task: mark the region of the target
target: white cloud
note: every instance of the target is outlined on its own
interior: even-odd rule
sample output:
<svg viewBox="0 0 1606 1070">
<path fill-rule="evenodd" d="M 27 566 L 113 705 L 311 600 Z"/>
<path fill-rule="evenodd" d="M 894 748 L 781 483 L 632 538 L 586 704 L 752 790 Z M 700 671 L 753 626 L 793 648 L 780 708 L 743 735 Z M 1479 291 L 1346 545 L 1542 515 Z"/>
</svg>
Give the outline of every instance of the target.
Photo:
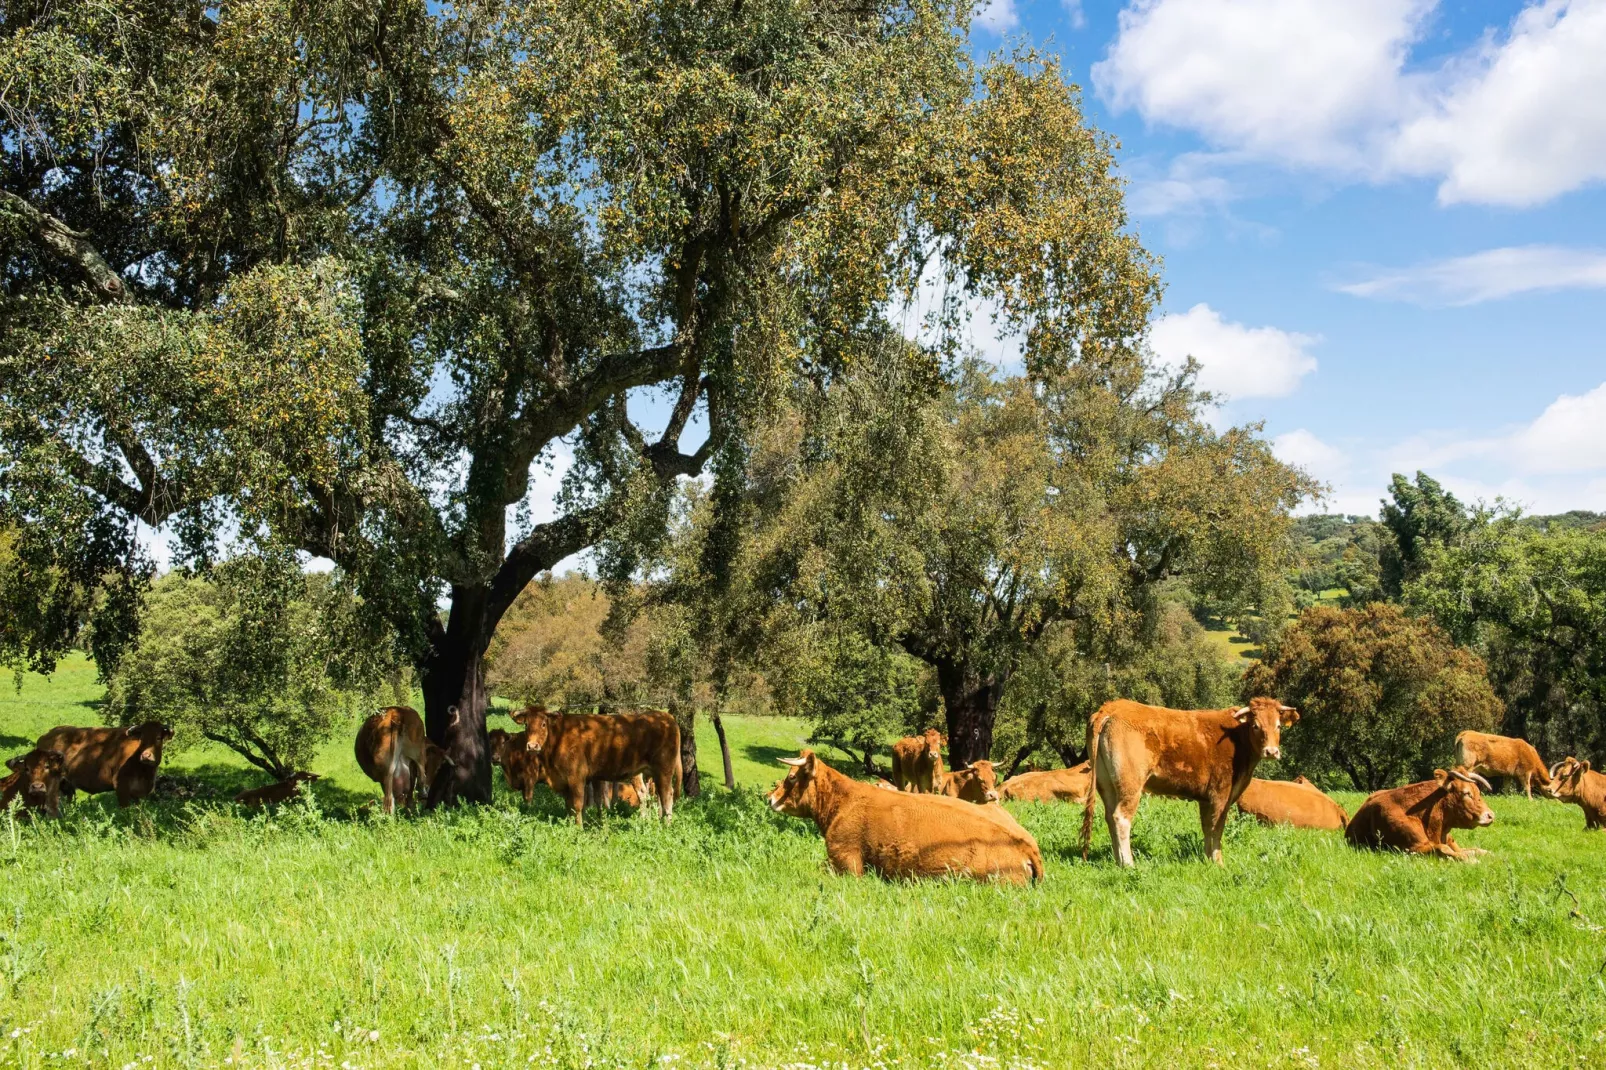
<svg viewBox="0 0 1606 1070">
<path fill-rule="evenodd" d="M 1319 478 L 1333 480 L 1348 470 L 1348 457 L 1343 451 L 1324 442 L 1309 430 L 1298 429 L 1276 436 L 1272 441 L 1273 452 L 1283 461 L 1306 469 Z"/>
<path fill-rule="evenodd" d="M 1085 27 L 1086 20 L 1082 5 L 1081 0 L 1062 0 L 1062 5 L 1065 11 L 1067 19 L 1074 30 Z"/>
<path fill-rule="evenodd" d="M 977 5 L 974 20 L 975 24 L 995 34 L 1001 34 L 1016 27 L 1020 23 L 1015 7 L 1014 0 L 985 0 Z"/>
<path fill-rule="evenodd" d="M 1173 313 L 1162 316 L 1152 325 L 1150 342 L 1164 365 L 1179 368 L 1189 355 L 1201 363 L 1199 383 L 1203 389 L 1234 399 L 1284 396 L 1296 390 L 1302 377 L 1316 369 L 1317 361 L 1307 350 L 1318 338 L 1268 326 L 1250 327 L 1225 320 L 1207 304 L 1199 303 L 1183 313 Z"/>
<path fill-rule="evenodd" d="M 1606 288 L 1606 252 L 1547 245 L 1496 248 L 1461 257 L 1426 263 L 1412 268 L 1380 273 L 1364 280 L 1337 287 L 1340 291 L 1362 297 L 1405 301 L 1425 305 L 1467 305 L 1533 291 Z"/>
<path fill-rule="evenodd" d="M 1377 182 L 1405 175 L 1439 178 L 1439 200 L 1529 206 L 1606 177 L 1606 0 L 1539 0 L 1523 10 L 1503 35 L 1490 34 L 1474 49 L 1419 71 L 1410 69 L 1410 50 L 1427 29 L 1437 4 L 1430 0 L 1135 0 L 1121 13 L 1119 32 L 1106 58 L 1093 67 L 1094 84 L 1113 108 L 1134 108 L 1150 121 L 1197 132 L 1218 148 L 1264 160 Z"/>
<path fill-rule="evenodd" d="M 1553 474 L 1606 471 L 1606 382 L 1581 396 L 1563 395 L 1545 409 L 1535 421 L 1510 437 L 1512 458 L 1522 471 L 1540 474 Z"/>
<path fill-rule="evenodd" d="M 1606 3 L 1601 0 L 1552 0 L 1526 8 L 1517 17 L 1505 42 L 1484 44 L 1427 112 L 1403 124 L 1393 150 L 1394 163 L 1404 172 L 1444 176 L 1438 195 L 1443 203 L 1473 202 L 1523 206 L 1537 203 L 1606 177 Z"/>
</svg>

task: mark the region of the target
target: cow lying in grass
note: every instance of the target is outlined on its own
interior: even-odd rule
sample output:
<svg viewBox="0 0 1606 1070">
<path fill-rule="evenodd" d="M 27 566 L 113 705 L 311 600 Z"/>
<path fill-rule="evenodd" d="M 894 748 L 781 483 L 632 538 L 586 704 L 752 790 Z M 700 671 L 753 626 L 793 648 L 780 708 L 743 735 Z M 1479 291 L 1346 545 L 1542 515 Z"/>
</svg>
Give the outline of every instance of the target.
<svg viewBox="0 0 1606 1070">
<path fill-rule="evenodd" d="M 542 779 L 566 801 L 577 823 L 581 825 L 590 781 L 628 781 L 640 774 L 651 776 L 664 820 L 670 820 L 681 780 L 680 733 L 674 718 L 663 712 L 609 715 L 551 713 L 541 707 L 531 707 L 512 713 L 513 720 L 525 726 L 525 749 L 536 758 Z"/>
<path fill-rule="evenodd" d="M 778 813 L 814 820 L 824 837 L 829 864 L 836 872 L 861 876 L 867 869 L 890 879 L 954 876 L 1015 882 L 1039 881 L 1045 872 L 1037 841 L 999 806 L 974 806 L 952 798 L 907 792 L 891 792 L 856 781 L 828 766 L 810 750 L 803 750 L 799 757 L 778 759 L 791 770 L 769 795 L 767 804 Z"/>
<path fill-rule="evenodd" d="M 60 818 L 59 800 L 60 790 L 66 770 L 65 756 L 58 750 L 35 749 L 7 760 L 6 765 L 13 772 L 0 783 L 0 811 L 9 809 L 14 799 L 20 798 L 23 808 L 53 818 Z"/>
<path fill-rule="evenodd" d="M 309 783 L 320 779 L 318 774 L 305 771 L 296 771 L 284 780 L 258 788 L 241 791 L 234 796 L 235 802 L 248 807 L 258 807 L 284 803 L 299 795 L 301 783 Z"/>
<path fill-rule="evenodd" d="M 152 793 L 162 756 L 164 743 L 173 737 L 173 731 L 162 723 L 154 721 L 131 727 L 89 727 L 59 726 L 41 736 L 36 744 L 37 751 L 58 751 L 64 757 L 65 769 L 60 792 L 70 802 L 75 791 L 92 794 L 115 791 L 119 807 L 125 807 Z"/>
<path fill-rule="evenodd" d="M 1303 829 L 1340 830 L 1345 828 L 1348 818 L 1343 808 L 1301 775 L 1293 781 L 1277 781 L 1253 778 L 1236 803 L 1239 810 L 1268 825 L 1284 824 Z"/>
<path fill-rule="evenodd" d="M 992 762 L 985 760 L 979 760 L 968 766 L 941 774 L 938 794 L 976 804 L 984 804 L 998 801 L 996 774 Z"/>
<path fill-rule="evenodd" d="M 1028 772 L 1010 778 L 1000 787 L 1000 797 L 1007 801 L 1064 802 L 1084 804 L 1092 787 L 1091 766 L 1087 761 L 1070 768 Z"/>
<path fill-rule="evenodd" d="M 1479 774 L 1459 769 L 1435 771 L 1433 779 L 1371 794 L 1362 804 L 1346 826 L 1346 838 L 1353 846 L 1376 849 L 1389 849 L 1459 861 L 1476 861 L 1475 856 L 1488 853 L 1480 848 L 1461 848 L 1454 840 L 1450 830 L 1488 827 L 1495 819 L 1478 789 L 1489 785 Z"/>
<path fill-rule="evenodd" d="M 1556 799 L 1577 805 L 1583 810 L 1587 830 L 1606 829 L 1606 776 L 1592 770 L 1590 762 L 1568 757 L 1549 771 Z"/>
</svg>

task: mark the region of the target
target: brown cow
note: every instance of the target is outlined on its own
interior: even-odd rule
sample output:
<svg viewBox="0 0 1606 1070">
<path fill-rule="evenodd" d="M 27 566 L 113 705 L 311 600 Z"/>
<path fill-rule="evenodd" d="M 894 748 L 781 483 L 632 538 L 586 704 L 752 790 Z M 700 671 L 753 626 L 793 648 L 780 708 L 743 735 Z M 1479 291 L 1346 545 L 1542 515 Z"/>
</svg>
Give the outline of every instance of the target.
<svg viewBox="0 0 1606 1070">
<path fill-rule="evenodd" d="M 12 758 L 4 764 L 13 771 L 11 775 L 0 781 L 0 810 L 8 810 L 13 800 L 20 796 L 23 809 L 36 811 L 52 818 L 60 818 L 59 795 L 66 769 L 65 757 L 60 751 L 36 749 Z"/>
<path fill-rule="evenodd" d="M 318 774 L 305 771 L 296 771 L 284 780 L 255 789 L 243 790 L 234 796 L 234 802 L 250 807 L 256 807 L 283 803 L 300 795 L 300 784 L 321 779 Z"/>
<path fill-rule="evenodd" d="M 535 785 L 544 781 L 538 757 L 527 749 L 527 732 L 513 734 L 501 729 L 493 729 L 488 734 L 490 762 L 502 768 L 510 789 L 521 794 L 526 805 L 532 802 Z"/>
<path fill-rule="evenodd" d="M 354 746 L 355 756 L 364 773 L 382 787 L 384 813 L 393 814 L 399 797 L 404 808 L 412 808 L 416 789 L 421 786 L 426 795 L 441 767 L 456 764 L 445 752 L 426 737 L 424 723 L 417 711 L 406 706 L 389 706 L 381 709 L 364 721 L 357 734 Z M 458 715 L 457 706 L 448 711 L 454 723 Z"/>
<path fill-rule="evenodd" d="M 1237 801 L 1238 809 L 1267 825 L 1284 824 L 1303 829 L 1343 830 L 1349 818 L 1341 806 L 1301 775 L 1293 781 L 1275 781 L 1253 777 Z"/>
<path fill-rule="evenodd" d="M 939 794 L 977 804 L 997 802 L 999 798 L 995 771 L 992 762 L 985 760 L 979 760 L 963 768 L 942 774 Z"/>
<path fill-rule="evenodd" d="M 588 781 L 597 780 L 620 781 L 645 773 L 651 776 L 664 820 L 670 820 L 681 780 L 680 729 L 672 716 L 663 712 L 607 715 L 551 713 L 540 707 L 529 707 L 511 716 L 527 730 L 526 749 L 537 756 L 547 784 L 566 800 L 577 823 L 581 825 Z"/>
<path fill-rule="evenodd" d="M 1542 796 L 1555 797 L 1549 773 L 1536 749 L 1527 740 L 1471 731 L 1462 731 L 1455 739 L 1456 764 L 1466 769 L 1487 776 L 1511 777 L 1522 783 L 1527 797 L 1531 799 L 1536 781 Z"/>
<path fill-rule="evenodd" d="M 1580 806 L 1585 816 L 1586 830 L 1606 828 L 1606 776 L 1592 770 L 1590 762 L 1568 757 L 1551 769 L 1549 773 L 1558 800 Z"/>
<path fill-rule="evenodd" d="M 1106 818 L 1118 862 L 1123 866 L 1135 865 L 1130 844 L 1131 821 L 1145 792 L 1198 802 L 1206 856 L 1218 864 L 1222 862 L 1221 839 L 1229 809 L 1246 788 L 1261 758 L 1280 758 L 1280 729 L 1299 720 L 1297 711 L 1270 698 L 1258 697 L 1239 709 L 1181 711 L 1119 699 L 1105 704 L 1089 720 L 1089 756 L 1098 797 L 1104 801 Z M 1089 792 L 1085 805 L 1081 840 L 1084 860 L 1089 849 L 1096 798 Z"/>
<path fill-rule="evenodd" d="M 892 783 L 901 790 L 919 793 L 936 793 L 940 791 L 943 767 L 940 748 L 945 740 L 935 728 L 929 728 L 919 736 L 906 737 L 899 740 L 892 746 Z"/>
<path fill-rule="evenodd" d="M 1091 765 L 1087 761 L 1071 768 L 1025 772 L 1006 780 L 1000 788 L 1000 797 L 1007 801 L 1028 801 L 1045 802 L 1060 801 L 1085 804 L 1088 792 L 1092 789 Z"/>
<path fill-rule="evenodd" d="M 69 802 L 77 789 L 90 795 L 115 790 L 119 807 L 125 807 L 150 794 L 153 789 L 165 742 L 173 737 L 172 729 L 152 720 L 134 727 L 87 727 L 59 726 L 42 735 L 35 746 L 40 750 L 54 750 L 63 754 L 67 766 L 60 790 Z"/>
<path fill-rule="evenodd" d="M 1475 861 L 1475 855 L 1488 853 L 1480 848 L 1460 848 L 1449 833 L 1453 829 L 1469 829 L 1491 825 L 1495 819 L 1478 789 L 1490 785 L 1476 773 L 1458 768 L 1452 771 L 1436 770 L 1433 779 L 1370 794 L 1350 820 L 1345 832 L 1347 841 L 1357 847 L 1398 850 L 1416 854 L 1428 854 L 1459 861 Z"/>
<path fill-rule="evenodd" d="M 947 797 L 886 791 L 856 781 L 835 770 L 805 748 L 798 758 L 778 759 L 792 769 L 767 797 L 771 809 L 790 816 L 813 819 L 824 837 L 829 864 L 835 872 L 860 876 L 868 869 L 890 879 L 957 875 L 979 880 L 995 879 L 1022 883 L 1041 879 L 1045 870 L 1036 840 L 999 806 L 978 807 Z"/>
<path fill-rule="evenodd" d="M 633 809 L 639 809 L 648 796 L 648 789 L 642 776 L 638 774 L 627 780 L 615 781 L 602 779 L 592 780 L 586 784 L 586 806 L 604 810 L 610 809 L 615 802 L 621 802 Z"/>
</svg>

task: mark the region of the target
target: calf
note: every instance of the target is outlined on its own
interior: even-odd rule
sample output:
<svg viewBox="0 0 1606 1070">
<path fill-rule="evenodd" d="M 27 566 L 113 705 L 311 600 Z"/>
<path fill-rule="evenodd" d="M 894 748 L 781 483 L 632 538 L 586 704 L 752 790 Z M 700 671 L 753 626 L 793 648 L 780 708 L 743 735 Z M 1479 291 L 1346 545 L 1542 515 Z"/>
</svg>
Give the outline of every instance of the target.
<svg viewBox="0 0 1606 1070">
<path fill-rule="evenodd" d="M 855 781 L 827 765 L 808 749 L 797 758 L 780 758 L 791 770 L 768 796 L 769 806 L 778 813 L 814 820 L 824 837 L 829 864 L 835 872 L 860 876 L 868 869 L 890 879 L 954 876 L 1022 883 L 1043 878 L 1043 862 L 1036 840 L 1000 807 L 978 807 L 953 799 L 934 795 L 887 791 Z"/>
<path fill-rule="evenodd" d="M 393 814 L 399 797 L 404 808 L 412 808 L 416 789 L 421 786 L 426 794 L 442 767 L 456 764 L 445 752 L 426 737 L 424 723 L 417 711 L 406 706 L 389 706 L 381 709 L 364 721 L 357 734 L 354 746 L 355 756 L 364 773 L 382 787 L 384 813 Z M 454 724 L 459 714 L 454 705 L 449 712 Z"/>
<path fill-rule="evenodd" d="M 648 790 L 641 774 L 637 775 L 627 780 L 616 781 L 600 779 L 588 782 L 586 786 L 586 806 L 604 810 L 608 809 L 616 802 L 621 802 L 633 809 L 639 809 L 648 796 Z"/>
<path fill-rule="evenodd" d="M 1483 800 L 1478 786 L 1489 787 L 1488 782 L 1476 773 L 1457 768 L 1451 771 L 1435 770 L 1434 779 L 1373 793 L 1362 803 L 1344 831 L 1347 841 L 1358 848 L 1390 849 L 1460 861 L 1475 861 L 1475 855 L 1487 853 L 1481 849 L 1458 847 L 1449 831 L 1453 829 L 1468 829 L 1492 825 L 1495 817 Z"/>
<path fill-rule="evenodd" d="M 919 793 L 940 793 L 943 770 L 941 748 L 944 741 L 940 733 L 934 728 L 929 728 L 919 736 L 901 738 L 893 745 L 891 754 L 892 768 L 892 783 L 901 790 Z"/>
<path fill-rule="evenodd" d="M 296 771 L 284 780 L 255 789 L 244 790 L 234 796 L 234 802 L 250 807 L 258 807 L 285 802 L 299 795 L 301 783 L 320 780 L 320 775 L 305 771 Z"/>
<path fill-rule="evenodd" d="M 1089 755 L 1097 796 L 1104 801 L 1106 818 L 1118 862 L 1123 866 L 1135 865 L 1129 840 L 1132 820 L 1144 792 L 1197 801 L 1207 858 L 1221 864 L 1221 839 L 1229 808 L 1242 794 L 1262 758 L 1280 758 L 1280 729 L 1297 721 L 1297 711 L 1270 698 L 1259 697 L 1238 709 L 1183 711 L 1145 705 L 1128 700 L 1113 700 L 1094 713 L 1089 722 Z M 1081 849 L 1085 860 L 1091 839 L 1096 796 L 1090 792 L 1085 803 Z"/>
<path fill-rule="evenodd" d="M 60 792 L 70 801 L 75 791 L 83 790 L 87 795 L 115 791 L 119 807 L 126 807 L 151 793 L 162 757 L 164 743 L 173 737 L 172 730 L 160 722 L 151 721 L 132 727 L 89 727 L 59 726 L 40 736 L 36 749 L 58 751 L 64 756 L 65 766 Z"/>
<path fill-rule="evenodd" d="M 1521 782 L 1527 797 L 1531 799 L 1536 781 L 1542 795 L 1555 797 L 1549 773 L 1536 749 L 1526 740 L 1472 731 L 1462 731 L 1455 739 L 1456 764 L 1468 770 L 1488 776 L 1510 777 Z"/>
<path fill-rule="evenodd" d="M 1606 828 L 1606 776 L 1592 770 L 1590 762 L 1568 757 L 1549 771 L 1556 798 L 1561 801 L 1578 805 L 1583 811 L 1587 830 Z"/>
<path fill-rule="evenodd" d="M 986 760 L 979 760 L 966 767 L 942 774 L 939 794 L 976 804 L 984 804 L 998 801 L 999 795 L 997 790 L 996 775 L 992 763 Z"/>
<path fill-rule="evenodd" d="M 13 772 L 0 783 L 0 810 L 8 810 L 14 800 L 20 797 L 22 806 L 51 818 L 60 818 L 59 795 L 66 768 L 65 756 L 59 751 L 35 749 L 7 760 L 6 765 Z"/>
<path fill-rule="evenodd" d="M 1342 830 L 1347 825 L 1348 815 L 1339 805 L 1301 775 L 1294 781 L 1277 781 L 1253 778 L 1236 802 L 1239 810 L 1268 825 L 1284 824 L 1303 829 Z"/>
<path fill-rule="evenodd" d="M 1047 802 L 1058 801 L 1085 804 L 1092 787 L 1091 765 L 1087 761 L 1071 768 L 1022 773 L 1005 781 L 999 790 L 1002 800 Z"/>
<path fill-rule="evenodd" d="M 605 715 L 551 713 L 540 707 L 529 707 L 511 716 L 526 729 L 526 750 L 537 756 L 548 785 L 566 800 L 577 824 L 582 824 L 588 783 L 594 780 L 621 781 L 644 773 L 651 776 L 664 820 L 670 820 L 681 780 L 680 731 L 673 717 L 663 712 Z"/>
<path fill-rule="evenodd" d="M 521 794 L 526 805 L 532 802 L 535 785 L 545 780 L 540 768 L 539 758 L 527 748 L 527 732 L 513 734 L 501 729 L 493 729 L 488 734 L 490 762 L 502 768 L 510 789 Z"/>
</svg>

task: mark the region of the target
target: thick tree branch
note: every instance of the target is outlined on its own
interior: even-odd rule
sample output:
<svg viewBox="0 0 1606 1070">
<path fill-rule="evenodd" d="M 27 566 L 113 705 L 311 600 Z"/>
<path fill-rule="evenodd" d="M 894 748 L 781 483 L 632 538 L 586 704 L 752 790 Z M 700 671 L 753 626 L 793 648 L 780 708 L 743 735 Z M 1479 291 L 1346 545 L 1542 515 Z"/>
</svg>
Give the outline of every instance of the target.
<svg viewBox="0 0 1606 1070">
<path fill-rule="evenodd" d="M 0 190 L 0 209 L 21 219 L 34 242 L 75 269 L 82 280 L 104 301 L 112 303 L 128 303 L 133 299 L 124 281 L 94 247 L 86 234 L 72 229 L 59 219 L 39 209 L 21 197 L 8 191 Z"/>
<path fill-rule="evenodd" d="M 604 518 L 601 507 L 592 507 L 554 520 L 538 526 L 512 547 L 492 580 L 487 601 L 484 627 L 488 636 L 517 596 L 534 577 L 569 556 L 592 544 Z"/>
</svg>

